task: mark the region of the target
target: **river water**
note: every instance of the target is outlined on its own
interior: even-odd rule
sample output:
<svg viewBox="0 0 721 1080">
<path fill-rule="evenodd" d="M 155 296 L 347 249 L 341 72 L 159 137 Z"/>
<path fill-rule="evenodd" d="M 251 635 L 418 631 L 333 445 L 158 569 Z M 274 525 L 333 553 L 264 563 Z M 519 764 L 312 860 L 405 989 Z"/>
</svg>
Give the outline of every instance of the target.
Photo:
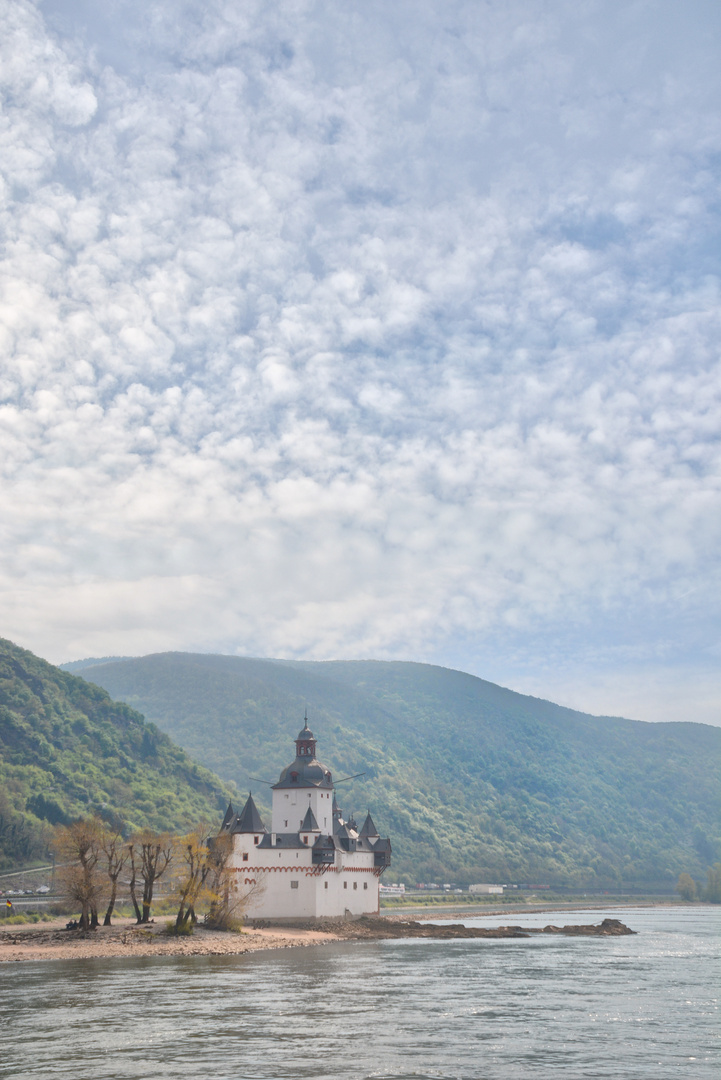
<svg viewBox="0 0 721 1080">
<path fill-rule="evenodd" d="M 232 957 L 148 958 L 7 964 L 0 969 L 0 1076 L 14 1079 L 67 1077 L 76 1080 L 153 1080 L 166 1077 L 223 1080 L 276 1080 L 314 1078 L 358 1080 L 492 1080 L 570 1078 L 663 1080 L 687 1075 L 695 1080 L 718 1080 L 721 1061 L 718 1002 L 721 911 L 712 907 L 636 909 L 467 919 L 469 925 L 497 925 L 506 921 L 542 926 L 549 922 L 597 922 L 606 915 L 620 918 L 639 932 L 637 936 L 606 939 L 539 937 L 504 940 L 405 940 L 309 947 Z"/>
</svg>

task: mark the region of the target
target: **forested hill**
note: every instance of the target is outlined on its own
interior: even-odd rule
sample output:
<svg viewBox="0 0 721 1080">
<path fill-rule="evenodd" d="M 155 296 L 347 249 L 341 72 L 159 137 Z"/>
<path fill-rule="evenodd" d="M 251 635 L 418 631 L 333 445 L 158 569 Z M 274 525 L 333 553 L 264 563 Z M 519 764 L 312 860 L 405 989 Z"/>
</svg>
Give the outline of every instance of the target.
<svg viewBox="0 0 721 1080">
<path fill-rule="evenodd" d="M 0 638 L 0 866 L 46 857 L 50 826 L 94 813 L 128 828 L 181 829 L 216 819 L 226 806 L 228 794 L 220 780 L 195 762 L 163 732 L 125 704 L 112 701 L 106 691 L 56 667 Z"/>
<path fill-rule="evenodd" d="M 721 804 L 721 729 L 697 724 L 652 724 L 586 715 L 517 693 L 460 672 L 422 664 L 374 662 L 289 662 L 220 656 L 170 653 L 108 662 L 84 661 L 86 676 L 143 712 L 206 766 L 252 792 L 266 811 L 270 792 L 250 776 L 273 782 L 292 758 L 293 742 L 307 705 L 321 760 L 339 777 L 365 771 L 365 776 L 338 789 L 345 811 L 362 815 L 369 806 L 379 829 L 393 838 L 394 876 L 411 880 L 542 882 L 575 885 L 673 883 L 681 870 L 700 877 L 719 854 L 718 808 Z"/>
</svg>

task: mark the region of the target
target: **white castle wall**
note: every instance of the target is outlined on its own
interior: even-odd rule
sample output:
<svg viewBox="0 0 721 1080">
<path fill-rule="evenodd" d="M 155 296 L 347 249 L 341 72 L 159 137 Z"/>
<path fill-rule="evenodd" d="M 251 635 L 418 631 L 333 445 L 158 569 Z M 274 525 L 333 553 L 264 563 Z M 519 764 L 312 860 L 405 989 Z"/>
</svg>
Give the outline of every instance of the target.
<svg viewBox="0 0 721 1080">
<path fill-rule="evenodd" d="M 273 847 L 258 849 L 251 834 L 235 834 L 233 851 L 229 864 L 240 895 L 250 894 L 244 913 L 248 918 L 298 918 L 341 917 L 349 913 L 354 916 L 377 913 L 379 908 L 379 878 L 373 866 L 374 858 L 371 852 L 348 853 L 337 851 L 335 865 L 331 867 L 313 867 L 311 848 L 286 850 Z"/>
<path fill-rule="evenodd" d="M 333 819 L 332 814 L 332 790 L 301 788 L 278 790 L 273 792 L 272 807 L 271 832 L 280 833 L 296 832 L 300 827 L 309 805 L 315 817 L 321 832 L 328 834 L 332 832 Z"/>
</svg>

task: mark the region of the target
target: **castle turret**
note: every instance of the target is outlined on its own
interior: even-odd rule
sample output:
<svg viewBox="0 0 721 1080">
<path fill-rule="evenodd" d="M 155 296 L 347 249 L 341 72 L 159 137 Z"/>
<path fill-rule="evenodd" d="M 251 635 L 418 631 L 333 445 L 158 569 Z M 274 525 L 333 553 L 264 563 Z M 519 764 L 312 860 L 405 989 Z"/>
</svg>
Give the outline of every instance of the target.
<svg viewBox="0 0 721 1080">
<path fill-rule="evenodd" d="M 296 739 L 296 757 L 315 757 L 316 740 L 308 726 L 308 719 L 306 714 L 304 723 L 304 727 L 299 733 Z"/>
</svg>

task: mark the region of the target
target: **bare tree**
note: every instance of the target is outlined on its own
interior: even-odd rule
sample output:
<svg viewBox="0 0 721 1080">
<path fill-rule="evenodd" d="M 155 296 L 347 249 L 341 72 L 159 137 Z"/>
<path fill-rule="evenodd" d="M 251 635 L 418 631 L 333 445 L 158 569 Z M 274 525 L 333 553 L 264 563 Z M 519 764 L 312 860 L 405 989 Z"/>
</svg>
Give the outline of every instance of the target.
<svg viewBox="0 0 721 1080">
<path fill-rule="evenodd" d="M 209 854 L 210 872 L 208 880 L 208 890 L 212 899 L 207 920 L 208 925 L 217 929 L 234 929 L 242 923 L 243 916 L 251 900 L 263 895 L 266 886 L 265 877 L 241 877 L 228 863 L 233 847 L 233 838 L 228 834 L 222 834 L 209 841 Z"/>
<path fill-rule="evenodd" d="M 178 861 L 181 867 L 177 883 L 177 893 L 179 904 L 175 925 L 175 933 L 184 932 L 189 924 L 194 924 L 197 918 L 195 909 L 199 902 L 206 900 L 213 902 L 215 895 L 212 890 L 214 863 L 207 838 L 209 829 L 201 826 L 178 840 Z"/>
<path fill-rule="evenodd" d="M 136 889 L 137 889 L 139 852 L 139 844 L 132 840 L 127 846 L 127 855 L 129 859 L 131 868 L 131 875 L 129 883 L 129 889 L 131 900 L 133 904 L 136 920 L 139 925 L 142 921 L 142 913 L 138 902 Z"/>
<path fill-rule="evenodd" d="M 143 882 L 142 917 L 137 921 L 147 924 L 150 920 L 150 914 L 155 886 L 166 870 L 171 862 L 173 847 L 173 839 L 167 834 L 155 835 L 144 831 L 139 837 L 137 843 L 137 848 L 140 857 L 139 872 Z"/>
<path fill-rule="evenodd" d="M 101 850 L 101 823 L 96 819 L 85 819 L 57 829 L 54 844 L 55 849 L 61 861 L 58 876 L 60 887 L 67 898 L 80 907 L 80 927 L 86 931 L 98 925 L 98 908 L 103 896 L 104 881 L 98 869 L 98 862 Z"/>
<path fill-rule="evenodd" d="M 100 835 L 100 843 L 104 859 L 106 873 L 110 883 L 110 892 L 103 925 L 111 926 L 111 919 L 116 901 L 119 876 L 128 859 L 129 854 L 119 831 L 105 828 Z"/>
</svg>

